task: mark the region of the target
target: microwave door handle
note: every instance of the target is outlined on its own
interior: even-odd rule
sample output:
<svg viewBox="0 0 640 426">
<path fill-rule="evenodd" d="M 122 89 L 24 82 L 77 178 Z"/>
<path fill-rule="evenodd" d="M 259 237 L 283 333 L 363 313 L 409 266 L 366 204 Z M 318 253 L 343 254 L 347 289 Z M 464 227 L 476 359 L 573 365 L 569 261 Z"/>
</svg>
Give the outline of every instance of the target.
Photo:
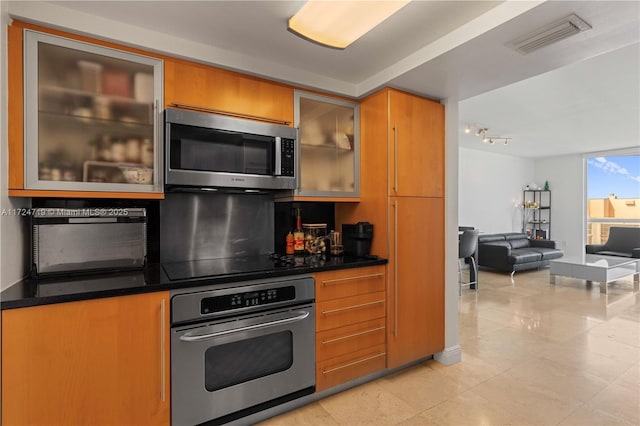
<svg viewBox="0 0 640 426">
<path fill-rule="evenodd" d="M 281 176 L 282 174 L 282 144 L 281 137 L 275 137 L 275 148 L 274 146 L 275 153 L 274 176 Z"/>
<path fill-rule="evenodd" d="M 240 332 L 255 330 L 272 326 L 290 323 L 302 320 L 309 316 L 309 311 L 300 311 L 297 316 L 276 320 L 258 324 L 211 333 L 200 335 L 193 335 L 189 333 L 185 334 L 180 337 L 180 341 L 191 342 L 195 342 Z"/>
</svg>

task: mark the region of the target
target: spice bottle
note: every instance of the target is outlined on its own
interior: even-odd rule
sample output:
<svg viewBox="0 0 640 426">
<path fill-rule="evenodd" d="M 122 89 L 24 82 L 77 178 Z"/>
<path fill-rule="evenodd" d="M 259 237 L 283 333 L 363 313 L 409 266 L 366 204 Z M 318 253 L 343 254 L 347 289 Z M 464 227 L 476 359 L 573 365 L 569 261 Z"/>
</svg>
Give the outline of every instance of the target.
<svg viewBox="0 0 640 426">
<path fill-rule="evenodd" d="M 289 255 L 294 254 L 294 237 L 291 231 L 286 236 L 286 254 Z"/>
<path fill-rule="evenodd" d="M 299 207 L 297 210 L 296 228 L 293 233 L 294 243 L 294 254 L 299 255 L 305 255 L 304 238 L 304 232 L 302 228 L 301 214 L 301 210 Z"/>
</svg>

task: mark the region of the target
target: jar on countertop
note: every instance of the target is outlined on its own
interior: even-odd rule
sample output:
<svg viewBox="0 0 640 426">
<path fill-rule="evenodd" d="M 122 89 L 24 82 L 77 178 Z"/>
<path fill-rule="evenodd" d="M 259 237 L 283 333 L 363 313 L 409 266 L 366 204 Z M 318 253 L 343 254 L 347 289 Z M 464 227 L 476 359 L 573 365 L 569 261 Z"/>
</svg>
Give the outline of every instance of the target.
<svg viewBox="0 0 640 426">
<path fill-rule="evenodd" d="M 326 244 L 325 240 L 327 235 L 327 223 L 309 224 L 301 224 L 304 231 L 305 245 L 305 250 L 307 254 L 322 254 L 326 252 Z"/>
</svg>

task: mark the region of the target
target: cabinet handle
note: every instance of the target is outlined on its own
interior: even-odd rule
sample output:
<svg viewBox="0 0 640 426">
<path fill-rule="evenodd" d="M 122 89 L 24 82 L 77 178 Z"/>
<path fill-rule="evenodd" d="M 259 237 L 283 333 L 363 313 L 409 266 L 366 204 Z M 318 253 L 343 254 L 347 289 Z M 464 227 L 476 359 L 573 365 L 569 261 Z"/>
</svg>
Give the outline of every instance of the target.
<svg viewBox="0 0 640 426">
<path fill-rule="evenodd" d="M 161 301 L 160 310 L 160 329 L 161 333 L 160 344 L 160 359 L 161 373 L 160 378 L 161 392 L 160 394 L 161 402 L 165 402 L 166 397 L 165 392 L 165 328 L 165 300 L 164 297 Z"/>
<path fill-rule="evenodd" d="M 399 191 L 398 167 L 398 155 L 399 151 L 398 142 L 398 129 L 397 124 L 394 124 L 393 130 L 394 132 L 394 188 L 393 188 L 396 193 L 400 192 Z"/>
<path fill-rule="evenodd" d="M 284 125 L 288 125 L 292 123 L 289 121 L 281 120 L 265 117 L 253 115 L 232 112 L 223 110 L 213 109 L 186 104 L 178 103 L 172 103 L 171 105 L 175 107 L 185 109 L 197 111 L 202 112 L 213 113 L 233 117 L 245 119 L 256 120 L 271 123 Z"/>
<path fill-rule="evenodd" d="M 397 200 L 393 203 L 394 211 L 394 275 L 394 336 L 397 337 L 398 335 L 398 325 L 397 327 L 398 319 L 398 268 L 397 264 L 398 260 L 398 213 L 399 201 Z"/>
<path fill-rule="evenodd" d="M 325 311 L 322 312 L 323 315 L 326 315 L 345 311 L 362 308 L 382 303 L 386 301 L 383 299 L 376 301 L 357 305 L 341 308 Z"/>
<path fill-rule="evenodd" d="M 374 274 L 362 275 L 358 276 L 343 278 L 334 279 L 328 280 L 324 280 L 322 281 L 323 285 L 332 284 L 339 282 L 355 280 L 361 279 L 374 278 L 381 277 L 385 274 L 381 273 L 376 273 Z"/>
<path fill-rule="evenodd" d="M 155 99 L 155 108 L 153 116 L 153 123 L 155 131 L 156 139 L 154 146 L 154 156 L 153 165 L 154 163 L 153 174 L 154 186 L 159 188 L 160 184 L 159 176 L 165 171 L 161 169 L 162 166 L 158 163 L 157 159 L 158 157 L 155 151 L 158 147 L 164 147 L 164 141 L 162 141 L 162 129 L 160 124 L 159 115 L 161 114 L 159 100 Z"/>
<path fill-rule="evenodd" d="M 387 355 L 385 354 L 387 353 L 383 352 L 372 356 L 355 361 L 336 367 L 329 369 L 325 370 L 321 373 L 326 374 L 331 373 L 339 370 L 353 366 L 359 364 L 378 358 Z"/>
<path fill-rule="evenodd" d="M 355 333 L 345 336 L 335 338 L 326 340 L 320 343 L 324 345 L 341 341 L 367 334 L 386 329 L 384 328 L 386 327 L 382 326 L 380 327 L 378 327 L 371 329 L 366 330 L 356 333 Z"/>
</svg>

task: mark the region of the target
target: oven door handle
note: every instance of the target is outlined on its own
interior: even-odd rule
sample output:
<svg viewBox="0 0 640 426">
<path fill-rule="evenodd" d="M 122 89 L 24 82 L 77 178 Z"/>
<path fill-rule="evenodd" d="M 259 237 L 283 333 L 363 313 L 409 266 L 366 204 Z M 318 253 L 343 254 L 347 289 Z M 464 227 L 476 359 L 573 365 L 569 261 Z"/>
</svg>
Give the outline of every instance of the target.
<svg viewBox="0 0 640 426">
<path fill-rule="evenodd" d="M 226 330 L 201 335 L 188 333 L 180 336 L 180 340 L 186 342 L 195 342 L 226 335 L 234 333 L 255 330 L 272 326 L 290 323 L 305 319 L 311 314 L 307 311 L 299 311 L 297 316 L 252 325 Z"/>
</svg>

